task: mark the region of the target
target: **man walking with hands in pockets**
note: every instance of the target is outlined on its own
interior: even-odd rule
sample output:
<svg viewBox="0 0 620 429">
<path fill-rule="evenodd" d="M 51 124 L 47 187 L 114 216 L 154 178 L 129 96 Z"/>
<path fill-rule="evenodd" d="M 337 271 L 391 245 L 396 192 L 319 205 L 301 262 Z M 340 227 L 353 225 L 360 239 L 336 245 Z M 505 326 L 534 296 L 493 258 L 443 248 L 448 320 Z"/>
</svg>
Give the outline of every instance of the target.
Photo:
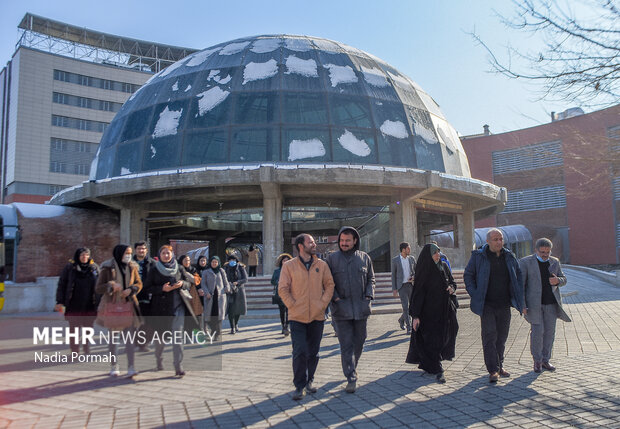
<svg viewBox="0 0 620 429">
<path fill-rule="evenodd" d="M 327 263 L 316 257 L 316 242 L 310 234 L 300 234 L 295 240 L 294 245 L 298 252 L 298 256 L 284 263 L 282 267 L 278 287 L 278 294 L 288 309 L 288 315 L 293 351 L 293 366 L 295 391 L 291 398 L 295 400 L 301 400 L 306 392 L 314 394 L 317 390 L 313 385 L 314 376 L 319 360 L 319 351 L 324 327 L 325 311 L 332 297 L 334 289 L 334 282 Z"/>
</svg>

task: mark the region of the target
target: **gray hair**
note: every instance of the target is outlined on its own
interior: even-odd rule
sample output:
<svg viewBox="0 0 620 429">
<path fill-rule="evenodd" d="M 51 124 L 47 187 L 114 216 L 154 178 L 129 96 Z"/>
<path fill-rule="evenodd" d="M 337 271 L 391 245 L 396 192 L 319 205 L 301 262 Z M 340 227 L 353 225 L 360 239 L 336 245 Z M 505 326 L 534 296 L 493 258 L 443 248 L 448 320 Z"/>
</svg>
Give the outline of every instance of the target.
<svg viewBox="0 0 620 429">
<path fill-rule="evenodd" d="M 497 228 L 490 228 L 486 235 L 486 241 L 489 241 L 493 233 L 499 233 L 503 238 L 503 234 L 502 231 Z"/>
<path fill-rule="evenodd" d="M 542 247 L 547 247 L 552 248 L 553 246 L 552 242 L 550 239 L 543 237 L 544 238 L 540 238 L 536 241 L 535 248 L 535 249 L 539 249 Z"/>
</svg>

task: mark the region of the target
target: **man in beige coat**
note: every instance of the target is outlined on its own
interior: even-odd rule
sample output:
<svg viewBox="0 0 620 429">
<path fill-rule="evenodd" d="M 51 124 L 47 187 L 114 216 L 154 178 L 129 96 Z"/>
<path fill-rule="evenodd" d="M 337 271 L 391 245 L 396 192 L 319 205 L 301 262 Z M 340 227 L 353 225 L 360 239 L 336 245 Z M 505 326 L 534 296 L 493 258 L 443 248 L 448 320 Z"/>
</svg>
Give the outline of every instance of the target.
<svg viewBox="0 0 620 429">
<path fill-rule="evenodd" d="M 543 369 L 554 372 L 555 368 L 550 362 L 550 358 L 555 335 L 556 322 L 558 318 L 566 322 L 571 321 L 563 309 L 559 287 L 566 285 L 567 280 L 562 271 L 560 262 L 557 258 L 550 256 L 553 242 L 546 238 L 539 238 L 535 245 L 535 254 L 522 258 L 519 263 L 524 283 L 526 309 L 525 318 L 531 325 L 531 351 L 534 361 L 534 371 L 540 373 Z"/>
<path fill-rule="evenodd" d="M 318 363 L 320 344 L 323 332 L 325 312 L 334 292 L 334 282 L 329 268 L 325 262 L 316 257 L 316 244 L 312 236 L 308 234 L 300 234 L 295 240 L 295 247 L 298 252 L 298 256 L 286 262 L 282 267 L 278 287 L 278 294 L 288 309 L 288 314 L 293 350 L 293 369 L 294 375 L 293 382 L 296 389 L 292 397 L 295 400 L 301 400 L 306 392 L 314 394 L 317 390 L 312 384 Z"/>
</svg>

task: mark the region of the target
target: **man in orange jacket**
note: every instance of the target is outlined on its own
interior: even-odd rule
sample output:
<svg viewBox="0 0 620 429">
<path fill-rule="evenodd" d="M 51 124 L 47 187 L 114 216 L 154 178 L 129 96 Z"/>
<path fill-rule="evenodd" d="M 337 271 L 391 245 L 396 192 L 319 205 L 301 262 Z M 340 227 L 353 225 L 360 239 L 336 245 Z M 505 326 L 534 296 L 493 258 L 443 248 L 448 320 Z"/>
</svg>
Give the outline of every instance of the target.
<svg viewBox="0 0 620 429">
<path fill-rule="evenodd" d="M 295 391 L 291 397 L 295 400 L 301 400 L 306 392 L 314 394 L 317 390 L 312 384 L 318 363 L 320 344 L 323 332 L 325 311 L 332 297 L 334 289 L 334 283 L 331 273 L 327 264 L 316 256 L 316 244 L 312 236 L 308 234 L 301 234 L 296 237 L 294 245 L 298 252 L 298 256 L 287 262 L 282 266 L 278 287 L 278 294 L 288 309 L 288 314 L 293 350 L 293 366 Z"/>
</svg>

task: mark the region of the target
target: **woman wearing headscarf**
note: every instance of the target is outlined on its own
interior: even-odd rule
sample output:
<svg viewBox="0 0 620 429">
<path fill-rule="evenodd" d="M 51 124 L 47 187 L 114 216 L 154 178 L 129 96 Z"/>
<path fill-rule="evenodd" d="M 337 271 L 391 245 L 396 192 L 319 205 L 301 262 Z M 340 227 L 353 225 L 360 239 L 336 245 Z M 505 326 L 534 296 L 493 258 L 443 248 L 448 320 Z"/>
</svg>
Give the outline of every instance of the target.
<svg viewBox="0 0 620 429">
<path fill-rule="evenodd" d="M 202 271 L 208 268 L 208 259 L 205 255 L 200 255 L 198 259 L 196 264 L 195 265 L 198 275 L 202 276 Z"/>
<path fill-rule="evenodd" d="M 185 332 L 191 332 L 194 330 L 200 330 L 203 324 L 198 320 L 201 316 L 203 312 L 203 307 L 202 296 L 199 294 L 201 286 L 201 278 L 196 268 L 191 263 L 191 258 L 187 255 L 182 255 L 178 258 L 178 262 L 194 280 L 189 291 L 192 298 L 191 303 L 195 317 L 186 317 L 184 328 Z"/>
<path fill-rule="evenodd" d="M 415 283 L 410 305 L 410 313 L 413 319 L 412 324 L 413 330 L 411 338 L 409 351 L 406 363 L 419 363 L 419 368 L 435 376 L 438 382 L 446 383 L 441 360 L 451 360 L 455 354 L 455 343 L 458 327 L 456 316 L 456 309 L 450 296 L 456 292 L 456 284 L 446 263 L 441 260 L 439 247 L 434 244 L 426 244 L 420 253 L 415 270 Z"/>
<path fill-rule="evenodd" d="M 279 309 L 281 323 L 282 329 L 281 333 L 285 336 L 289 336 L 290 332 L 288 328 L 288 310 L 280 297 L 278 293 L 278 286 L 281 270 L 284 263 L 292 259 L 291 255 L 287 253 L 282 253 L 284 254 L 279 255 L 276 261 L 276 268 L 273 273 L 271 280 L 271 284 L 274 286 L 273 293 L 273 303 L 278 305 Z"/>
<path fill-rule="evenodd" d="M 65 266 L 59 278 L 56 295 L 56 305 L 54 311 L 63 311 L 72 333 L 76 327 L 92 327 L 97 314 L 98 296 L 95 292 L 99 268 L 91 258 L 91 254 L 88 248 L 81 247 L 76 250 L 73 257 Z M 79 352 L 79 340 L 71 337 L 70 348 L 72 352 Z M 83 346 L 84 355 L 90 353 L 89 345 L 87 341 Z"/>
<path fill-rule="evenodd" d="M 228 298 L 228 306 L 227 311 L 231 329 L 231 335 L 239 331 L 238 324 L 240 316 L 247 314 L 247 303 L 245 291 L 245 285 L 247 282 L 247 274 L 244 265 L 239 262 L 236 256 L 230 255 L 227 262 L 224 266 L 231 291 Z"/>
<path fill-rule="evenodd" d="M 101 271 L 95 289 L 96 293 L 102 294 L 102 305 L 114 301 L 123 300 L 132 302 L 134 316 L 132 326 L 124 330 L 130 335 L 123 336 L 127 339 L 125 346 L 128 363 L 128 370 L 127 375 L 131 377 L 138 374 L 134 367 L 135 343 L 135 331 L 142 323 L 140 315 L 139 305 L 136 296 L 142 288 L 142 282 L 140 277 L 138 264 L 132 261 L 132 249 L 129 245 L 119 244 L 113 248 L 113 257 L 101 264 Z M 110 373 L 111 377 L 120 375 L 118 355 L 118 344 L 110 339 L 109 350 L 114 357 Z"/>
<path fill-rule="evenodd" d="M 213 256 L 209 259 L 208 268 L 204 270 L 201 283 L 202 289 L 205 295 L 205 302 L 203 316 L 204 321 L 210 332 L 211 336 L 215 339 L 220 339 L 222 327 L 222 322 L 225 318 L 227 305 L 227 295 L 231 290 L 228 282 L 226 273 L 221 267 L 220 259 L 216 256 Z"/>
<path fill-rule="evenodd" d="M 159 336 L 159 341 L 155 341 L 155 353 L 157 370 L 163 370 L 163 352 L 165 344 L 161 337 L 164 332 L 172 332 L 175 338 L 180 335 L 184 330 L 185 315 L 191 315 L 195 317 L 191 305 L 182 290 L 188 293 L 193 281 L 193 276 L 189 275 L 182 266 L 174 258 L 173 248 L 169 245 L 163 245 L 159 250 L 159 259 L 149 271 L 145 285 L 152 295 L 151 312 L 153 319 L 153 325 Z M 185 375 L 182 365 L 183 355 L 183 341 L 174 341 L 172 345 L 173 351 L 173 362 L 176 376 L 181 377 Z"/>
</svg>

